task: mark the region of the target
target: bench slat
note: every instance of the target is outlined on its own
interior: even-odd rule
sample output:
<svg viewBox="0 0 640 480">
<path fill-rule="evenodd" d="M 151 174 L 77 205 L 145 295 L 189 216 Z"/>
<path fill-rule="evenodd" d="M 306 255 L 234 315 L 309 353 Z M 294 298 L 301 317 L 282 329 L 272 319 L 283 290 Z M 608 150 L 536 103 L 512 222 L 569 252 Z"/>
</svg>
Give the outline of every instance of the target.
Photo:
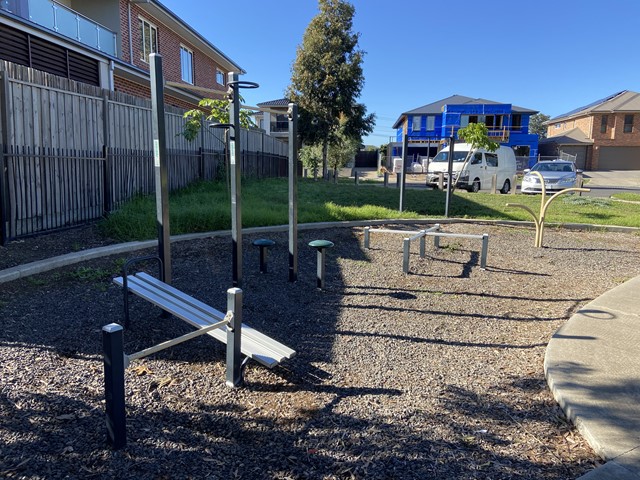
<svg viewBox="0 0 640 480">
<path fill-rule="evenodd" d="M 224 319 L 224 314 L 213 308 L 154 278 L 147 274 L 141 272 L 128 277 L 128 287 L 130 291 L 153 304 L 173 314 L 197 328 L 201 328 Z M 241 350 L 244 355 L 251 358 L 268 367 L 272 368 L 285 359 L 292 358 L 296 352 L 288 347 L 263 334 L 243 323 L 241 335 Z M 227 331 L 225 327 L 208 332 L 209 335 L 226 344 L 227 338 Z M 113 279 L 114 283 L 122 287 L 124 282 L 121 276 Z"/>
<path fill-rule="evenodd" d="M 181 291 L 143 272 L 139 272 L 133 277 L 148 283 L 154 287 L 178 299 L 190 307 L 194 307 L 194 313 L 203 313 L 207 316 L 211 316 L 218 321 L 224 319 L 224 314 L 216 309 L 192 297 L 185 294 Z M 264 344 L 265 347 L 271 350 L 275 353 L 285 358 L 290 358 L 295 355 L 295 351 L 266 335 L 254 329 L 245 323 L 243 323 L 243 329 L 242 334 L 255 341 Z"/>
</svg>

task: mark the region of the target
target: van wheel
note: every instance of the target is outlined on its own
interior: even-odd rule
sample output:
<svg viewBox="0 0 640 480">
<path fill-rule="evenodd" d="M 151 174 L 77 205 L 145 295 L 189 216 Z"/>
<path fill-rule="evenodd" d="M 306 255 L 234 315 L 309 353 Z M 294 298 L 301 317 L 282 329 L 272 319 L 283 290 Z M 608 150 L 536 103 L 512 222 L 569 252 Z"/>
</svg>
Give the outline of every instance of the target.
<svg viewBox="0 0 640 480">
<path fill-rule="evenodd" d="M 480 181 L 477 179 L 475 179 L 472 184 L 471 188 L 471 192 L 475 193 L 479 192 L 481 188 Z"/>
<path fill-rule="evenodd" d="M 505 180 L 504 184 L 501 190 L 500 191 L 501 194 L 508 194 L 511 187 L 509 179 Z"/>
</svg>

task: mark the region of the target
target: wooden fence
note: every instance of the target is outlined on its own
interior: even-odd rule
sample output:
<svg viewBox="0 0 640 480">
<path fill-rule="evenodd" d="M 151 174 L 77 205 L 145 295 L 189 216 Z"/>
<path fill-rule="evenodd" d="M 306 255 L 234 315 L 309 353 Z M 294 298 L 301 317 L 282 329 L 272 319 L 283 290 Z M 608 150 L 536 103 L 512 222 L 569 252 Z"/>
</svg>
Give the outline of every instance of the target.
<svg viewBox="0 0 640 480">
<path fill-rule="evenodd" d="M 0 227 L 0 241 L 71 226 L 94 220 L 115 209 L 136 194 L 149 194 L 154 192 L 151 105 L 150 100 L 105 90 L 6 62 L 0 60 Z M 184 125 L 183 110 L 166 106 L 165 117 L 170 190 L 182 188 L 195 181 L 216 178 L 224 168 L 226 156 L 223 130 L 203 128 L 197 140 L 190 142 L 181 135 Z M 243 176 L 264 177 L 287 176 L 287 145 L 259 131 L 242 129 L 240 137 Z"/>
</svg>

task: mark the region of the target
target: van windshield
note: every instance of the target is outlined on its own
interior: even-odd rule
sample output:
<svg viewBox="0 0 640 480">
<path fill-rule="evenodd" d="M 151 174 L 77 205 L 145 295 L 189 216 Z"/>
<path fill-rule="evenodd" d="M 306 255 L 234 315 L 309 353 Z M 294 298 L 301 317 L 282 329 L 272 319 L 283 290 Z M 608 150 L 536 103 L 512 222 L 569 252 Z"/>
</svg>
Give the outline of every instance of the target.
<svg viewBox="0 0 640 480">
<path fill-rule="evenodd" d="M 454 148 L 453 158 L 453 162 L 463 163 L 466 158 L 468 154 L 468 151 L 457 151 L 456 152 Z M 449 152 L 441 151 L 430 161 L 434 162 L 448 162 Z"/>
</svg>

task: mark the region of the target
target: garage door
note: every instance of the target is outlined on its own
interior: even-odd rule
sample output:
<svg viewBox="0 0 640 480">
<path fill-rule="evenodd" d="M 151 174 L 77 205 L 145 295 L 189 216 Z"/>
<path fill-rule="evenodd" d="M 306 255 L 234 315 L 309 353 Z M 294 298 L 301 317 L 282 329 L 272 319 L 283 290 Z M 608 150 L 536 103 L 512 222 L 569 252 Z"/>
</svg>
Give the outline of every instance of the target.
<svg viewBox="0 0 640 480">
<path fill-rule="evenodd" d="M 598 163 L 598 170 L 640 170 L 640 147 L 600 147 L 600 151 Z"/>
</svg>

